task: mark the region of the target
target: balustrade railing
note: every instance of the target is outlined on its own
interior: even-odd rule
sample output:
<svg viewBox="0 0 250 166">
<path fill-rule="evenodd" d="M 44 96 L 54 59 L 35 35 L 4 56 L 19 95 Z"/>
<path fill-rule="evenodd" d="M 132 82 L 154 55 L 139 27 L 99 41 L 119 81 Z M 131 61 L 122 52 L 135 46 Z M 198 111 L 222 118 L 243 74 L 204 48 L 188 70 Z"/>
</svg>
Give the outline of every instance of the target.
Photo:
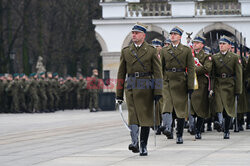
<svg viewBox="0 0 250 166">
<path fill-rule="evenodd" d="M 196 4 L 195 9 L 196 7 L 195 15 L 201 16 L 210 15 L 241 15 L 241 5 L 239 2 L 235 1 L 205 1 L 201 2 L 196 2 Z"/>
<path fill-rule="evenodd" d="M 169 2 L 166 0 L 157 0 L 153 1 L 147 0 L 141 0 L 140 3 L 129 3 L 127 9 L 128 17 L 136 17 L 153 16 L 171 16 L 171 5 L 167 3 Z"/>
</svg>

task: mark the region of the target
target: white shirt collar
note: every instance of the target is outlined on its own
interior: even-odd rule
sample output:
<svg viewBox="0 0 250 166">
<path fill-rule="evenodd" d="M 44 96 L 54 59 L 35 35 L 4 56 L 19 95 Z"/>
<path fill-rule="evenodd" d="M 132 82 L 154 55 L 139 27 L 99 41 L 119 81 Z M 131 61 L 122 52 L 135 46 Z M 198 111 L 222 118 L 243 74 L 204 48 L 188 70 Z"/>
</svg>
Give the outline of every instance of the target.
<svg viewBox="0 0 250 166">
<path fill-rule="evenodd" d="M 226 52 L 221 52 L 222 55 L 226 55 L 228 51 L 224 51 Z"/>
<path fill-rule="evenodd" d="M 135 43 L 134 44 L 136 48 L 142 47 L 140 46 L 143 44 L 138 45 Z"/>
<path fill-rule="evenodd" d="M 177 48 L 179 44 L 179 43 L 176 45 L 175 46 L 172 42 L 172 46 Z"/>
</svg>

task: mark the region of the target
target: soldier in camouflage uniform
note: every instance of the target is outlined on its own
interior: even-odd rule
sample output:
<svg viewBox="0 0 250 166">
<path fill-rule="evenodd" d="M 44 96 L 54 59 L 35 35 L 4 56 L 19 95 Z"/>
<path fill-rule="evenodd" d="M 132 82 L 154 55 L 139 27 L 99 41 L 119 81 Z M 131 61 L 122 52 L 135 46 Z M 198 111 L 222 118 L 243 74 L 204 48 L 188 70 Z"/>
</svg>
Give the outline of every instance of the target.
<svg viewBox="0 0 250 166">
<path fill-rule="evenodd" d="M 65 107 L 66 109 L 67 98 L 66 100 L 67 93 L 67 89 L 68 89 L 63 78 L 59 78 L 59 87 L 60 85 L 59 89 L 60 91 L 59 96 L 60 98 L 59 109 L 64 111 Z"/>
<path fill-rule="evenodd" d="M 5 91 L 4 87 L 5 89 L 4 85 L 5 79 L 3 74 L 0 74 L 0 113 L 2 113 L 6 110 L 4 110 L 4 105 L 5 103 L 4 104 L 5 100 Z"/>
<path fill-rule="evenodd" d="M 66 97 L 65 95 L 66 105 L 66 109 L 71 109 L 73 108 L 72 104 L 73 106 L 73 98 L 72 96 L 74 88 L 74 83 L 71 76 L 68 75 L 66 79 L 65 84 L 67 88 Z"/>
<path fill-rule="evenodd" d="M 21 73 L 19 77 L 20 77 L 19 82 L 19 93 L 18 91 L 19 97 L 19 107 L 21 112 L 26 112 L 27 109 L 26 104 L 26 98 L 25 89 L 27 84 L 25 78 L 25 74 Z"/>
<path fill-rule="evenodd" d="M 50 112 L 54 112 L 54 99 L 53 90 L 54 92 L 53 87 L 53 83 L 52 79 L 53 77 L 51 72 L 48 72 L 47 75 L 47 81 L 46 79 L 47 83 L 47 90 L 46 88 L 47 96 L 48 100 L 47 101 L 48 108 Z"/>
<path fill-rule="evenodd" d="M 13 79 L 8 85 L 6 89 L 7 92 L 10 93 L 11 97 L 12 95 L 12 100 L 10 110 L 13 113 L 20 113 L 19 106 L 19 93 L 18 95 L 19 89 L 19 82 L 18 84 L 19 75 L 20 74 L 17 73 L 13 74 L 14 81 Z"/>
<path fill-rule="evenodd" d="M 35 73 L 31 73 L 30 76 L 30 78 L 25 89 L 25 91 L 27 94 L 29 98 L 28 99 L 28 112 L 32 113 L 39 112 L 39 104 L 38 91 L 39 85 L 37 81 L 37 74 Z"/>
<path fill-rule="evenodd" d="M 56 112 L 59 108 L 59 101 L 60 103 L 59 93 L 60 89 L 59 89 L 60 87 L 58 79 L 59 77 L 58 73 L 53 73 L 53 77 L 52 82 L 53 89 L 54 103 L 54 108 Z"/>
<path fill-rule="evenodd" d="M 40 108 L 39 108 L 41 112 L 48 112 L 47 105 L 47 101 L 48 99 L 46 93 L 46 89 L 48 85 L 47 84 L 48 82 L 46 80 L 45 72 L 41 72 L 43 73 L 39 73 L 39 77 L 38 81 L 39 87 L 39 91 L 38 95 L 39 93 Z"/>
<path fill-rule="evenodd" d="M 90 94 L 90 98 L 89 105 L 90 112 L 97 112 L 99 110 L 98 107 L 98 94 L 99 88 L 98 83 L 99 85 L 98 76 L 98 71 L 97 69 L 93 69 L 93 74 L 90 79 L 90 84 L 91 86 L 89 90 Z"/>
<path fill-rule="evenodd" d="M 78 88 L 77 92 L 78 108 L 80 109 L 84 109 L 86 105 L 86 89 L 87 85 L 86 81 L 82 76 L 81 74 L 79 77 Z"/>
<path fill-rule="evenodd" d="M 11 74 L 8 74 L 6 78 L 6 82 L 4 82 L 5 96 L 6 101 L 5 99 L 5 104 L 4 108 L 5 106 L 5 111 L 6 113 L 10 113 L 11 111 L 11 106 L 12 100 L 13 98 L 11 94 L 11 90 L 8 90 L 7 88 L 11 83 L 13 80 L 13 78 Z"/>
</svg>

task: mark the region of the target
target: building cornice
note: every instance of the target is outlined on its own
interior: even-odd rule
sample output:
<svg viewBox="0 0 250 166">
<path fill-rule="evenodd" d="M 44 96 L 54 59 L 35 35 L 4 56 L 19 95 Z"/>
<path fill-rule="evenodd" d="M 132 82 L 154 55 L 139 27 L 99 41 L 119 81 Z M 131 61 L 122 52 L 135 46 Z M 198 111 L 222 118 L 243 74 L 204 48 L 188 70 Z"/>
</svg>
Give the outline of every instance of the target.
<svg viewBox="0 0 250 166">
<path fill-rule="evenodd" d="M 243 22 L 245 21 L 250 22 L 250 16 L 221 16 L 217 15 L 216 17 L 206 16 L 186 17 L 173 17 L 169 16 L 161 17 L 149 17 L 133 18 L 113 19 L 102 19 L 96 20 L 98 19 L 93 20 L 93 24 L 98 25 L 109 25 L 119 24 L 117 25 L 126 24 L 133 24 L 138 21 L 142 23 L 155 24 L 159 24 L 163 23 L 166 24 L 166 22 L 169 23 L 173 24 L 174 23 L 197 23 L 216 22 Z"/>
</svg>

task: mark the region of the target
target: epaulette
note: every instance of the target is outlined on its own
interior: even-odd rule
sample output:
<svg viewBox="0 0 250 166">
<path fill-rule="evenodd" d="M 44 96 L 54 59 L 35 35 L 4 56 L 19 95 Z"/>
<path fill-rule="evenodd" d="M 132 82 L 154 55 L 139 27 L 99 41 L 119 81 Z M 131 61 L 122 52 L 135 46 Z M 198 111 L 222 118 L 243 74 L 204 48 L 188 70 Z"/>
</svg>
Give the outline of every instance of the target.
<svg viewBox="0 0 250 166">
<path fill-rule="evenodd" d="M 154 48 L 157 48 L 155 47 L 154 46 L 150 44 L 148 45 Z"/>
<path fill-rule="evenodd" d="M 131 46 L 127 46 L 122 49 L 123 50 L 129 48 Z"/>
</svg>

